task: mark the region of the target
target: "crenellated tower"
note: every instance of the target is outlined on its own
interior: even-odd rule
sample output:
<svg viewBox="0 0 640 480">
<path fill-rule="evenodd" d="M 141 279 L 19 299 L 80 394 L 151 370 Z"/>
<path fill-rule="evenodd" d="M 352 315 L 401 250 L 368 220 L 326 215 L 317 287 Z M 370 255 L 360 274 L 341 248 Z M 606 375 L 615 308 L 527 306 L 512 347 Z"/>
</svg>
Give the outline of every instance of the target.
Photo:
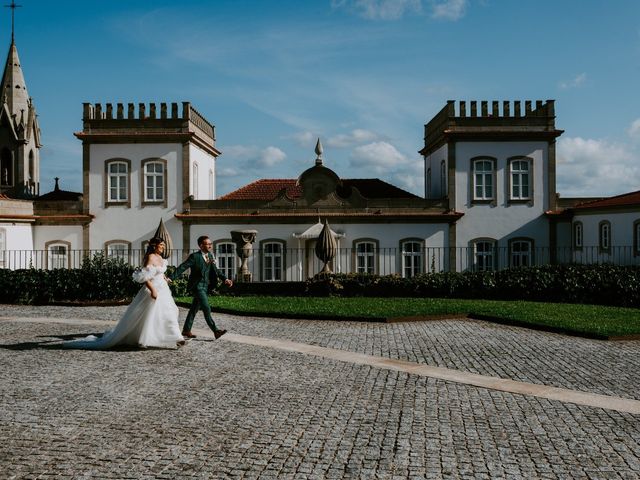
<svg viewBox="0 0 640 480">
<path fill-rule="evenodd" d="M 40 139 L 40 130 L 35 107 L 32 98 L 29 96 L 16 45 L 12 38 L 1 82 L 0 115 L 0 192 L 16 198 L 27 198 L 39 195 L 40 171 L 40 149 L 42 145 Z"/>
</svg>

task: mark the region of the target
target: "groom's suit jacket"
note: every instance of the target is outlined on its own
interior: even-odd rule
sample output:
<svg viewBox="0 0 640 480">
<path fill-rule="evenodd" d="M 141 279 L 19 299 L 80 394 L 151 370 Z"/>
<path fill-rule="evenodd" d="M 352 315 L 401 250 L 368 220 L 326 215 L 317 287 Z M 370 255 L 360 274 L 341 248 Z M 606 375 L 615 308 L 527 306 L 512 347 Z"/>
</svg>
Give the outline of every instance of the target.
<svg viewBox="0 0 640 480">
<path fill-rule="evenodd" d="M 214 256 L 210 253 L 207 254 L 209 262 L 205 262 L 202 251 L 198 251 L 191 254 L 181 265 L 176 268 L 175 272 L 171 276 L 171 280 L 180 277 L 187 269 L 191 269 L 188 280 L 188 289 L 191 291 L 202 290 L 207 291 L 210 284 L 215 287 L 218 280 L 224 281 L 227 279 L 223 272 L 217 268 Z"/>
</svg>

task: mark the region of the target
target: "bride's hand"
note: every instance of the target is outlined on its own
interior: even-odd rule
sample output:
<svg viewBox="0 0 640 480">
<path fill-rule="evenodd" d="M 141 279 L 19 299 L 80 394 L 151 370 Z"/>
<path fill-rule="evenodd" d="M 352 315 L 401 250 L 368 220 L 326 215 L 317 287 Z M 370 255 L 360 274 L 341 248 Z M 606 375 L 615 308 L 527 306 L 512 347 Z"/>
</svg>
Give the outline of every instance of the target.
<svg viewBox="0 0 640 480">
<path fill-rule="evenodd" d="M 155 289 L 151 289 L 150 292 L 151 296 L 154 300 L 157 299 L 157 293 Z"/>
</svg>

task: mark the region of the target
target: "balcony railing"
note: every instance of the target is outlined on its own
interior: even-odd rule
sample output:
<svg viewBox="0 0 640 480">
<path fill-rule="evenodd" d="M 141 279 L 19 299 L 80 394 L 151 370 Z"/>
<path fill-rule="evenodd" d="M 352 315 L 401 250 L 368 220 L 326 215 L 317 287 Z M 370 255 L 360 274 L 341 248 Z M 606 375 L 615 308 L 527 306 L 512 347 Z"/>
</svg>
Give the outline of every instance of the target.
<svg viewBox="0 0 640 480">
<path fill-rule="evenodd" d="M 364 253 L 351 248 L 340 248 L 330 264 L 331 271 L 338 273 L 370 273 L 382 275 L 395 274 L 407 277 L 430 272 L 500 270 L 512 267 L 567 263 L 590 264 L 640 265 L 640 251 L 628 246 L 612 247 L 605 250 L 597 247 L 568 248 L 538 248 L 525 252 L 516 252 L 506 247 L 479 252 L 474 247 L 427 247 L 415 252 L 404 252 L 398 248 L 381 248 Z M 0 268 L 17 269 L 33 268 L 38 269 L 81 268 L 86 259 L 99 254 L 107 258 L 137 266 L 143 262 L 144 250 L 117 251 L 107 254 L 102 250 L 71 250 L 58 246 L 49 250 L 0 250 Z M 288 248 L 277 251 L 272 248 L 267 251 L 254 249 L 246 264 L 254 281 L 303 281 L 322 270 L 323 264 L 315 255 L 313 249 Z M 236 278 L 240 260 L 234 253 L 218 253 L 218 265 L 230 278 Z M 186 256 L 181 250 L 174 250 L 168 259 L 170 265 L 179 265 Z"/>
</svg>

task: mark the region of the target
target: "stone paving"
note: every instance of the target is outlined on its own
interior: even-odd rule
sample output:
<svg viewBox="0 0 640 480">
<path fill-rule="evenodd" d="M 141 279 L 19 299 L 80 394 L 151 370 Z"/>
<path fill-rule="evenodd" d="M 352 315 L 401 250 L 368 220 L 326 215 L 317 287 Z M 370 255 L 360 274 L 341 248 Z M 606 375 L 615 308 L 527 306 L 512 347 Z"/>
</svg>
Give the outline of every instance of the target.
<svg viewBox="0 0 640 480">
<path fill-rule="evenodd" d="M 640 479 L 640 416 L 501 392 L 345 362 L 228 341 L 198 338 L 179 350 L 131 349 L 97 352 L 58 348 L 59 340 L 104 330 L 123 313 L 124 307 L 63 308 L 2 306 L 0 317 L 43 317 L 43 322 L 0 321 L 0 478 L 350 478 L 457 478 Z M 466 320 L 383 324 L 262 319 L 220 315 L 220 325 L 235 333 L 287 340 L 517 380 L 640 400 L 640 341 L 602 342 Z M 87 324 L 49 323 L 46 319 L 85 319 Z M 203 329 L 204 321 L 198 317 L 195 325 Z M 181 322 L 187 311 L 181 308 Z"/>
</svg>

